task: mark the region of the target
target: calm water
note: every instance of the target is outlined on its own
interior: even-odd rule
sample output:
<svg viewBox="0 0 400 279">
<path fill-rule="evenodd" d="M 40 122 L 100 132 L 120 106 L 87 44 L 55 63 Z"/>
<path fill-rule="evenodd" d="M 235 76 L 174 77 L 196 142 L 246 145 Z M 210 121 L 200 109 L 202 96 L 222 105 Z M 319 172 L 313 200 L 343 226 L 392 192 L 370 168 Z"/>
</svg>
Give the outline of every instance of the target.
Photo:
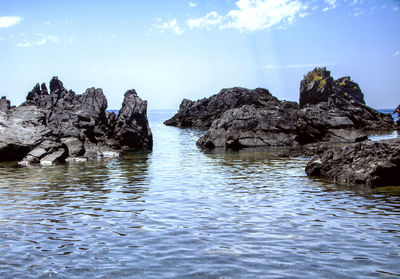
<svg viewBox="0 0 400 279">
<path fill-rule="evenodd" d="M 304 170 L 307 160 L 274 158 L 271 151 L 246 151 L 238 153 L 201 153 L 194 144 L 200 132 L 167 127 L 161 123 L 174 113 L 152 111 L 149 115 L 155 141 L 153 153 L 131 154 L 124 158 L 52 167 L 19 168 L 12 164 L 0 164 L 0 278 L 284 278 L 400 278 L 400 195 L 357 190 L 352 191 L 306 177 Z"/>
</svg>

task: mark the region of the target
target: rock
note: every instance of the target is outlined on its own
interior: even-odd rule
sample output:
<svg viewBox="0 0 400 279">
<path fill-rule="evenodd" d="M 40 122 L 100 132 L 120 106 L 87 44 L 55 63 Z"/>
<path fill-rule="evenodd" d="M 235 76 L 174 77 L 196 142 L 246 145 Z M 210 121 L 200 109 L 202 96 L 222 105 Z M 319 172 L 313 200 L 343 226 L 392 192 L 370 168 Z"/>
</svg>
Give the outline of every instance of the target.
<svg viewBox="0 0 400 279">
<path fill-rule="evenodd" d="M 321 142 L 316 143 L 306 144 L 302 145 L 293 147 L 291 147 L 279 150 L 278 152 L 274 154 L 277 157 L 305 157 L 310 158 L 318 154 L 324 153 L 323 152 L 327 149 L 340 143 Z"/>
<path fill-rule="evenodd" d="M 47 155 L 43 158 L 40 160 L 40 164 L 45 166 L 47 165 L 51 165 L 59 163 L 63 163 L 68 156 L 68 155 L 67 151 L 63 148 L 61 148 Z"/>
<path fill-rule="evenodd" d="M 391 115 L 381 113 L 365 105 L 362 93 L 357 84 L 351 81 L 348 76 L 335 81 L 325 68 L 318 68 L 306 75 L 300 86 L 300 99 L 302 107 L 293 102 L 281 101 L 272 96 L 267 90 L 258 88 L 254 90 L 239 88 L 224 89 L 219 93 L 208 98 L 194 102 L 184 99 L 181 105 L 179 112 L 173 117 L 165 122 L 166 125 L 207 129 L 206 133 L 197 142 L 198 146 L 208 149 L 217 148 L 237 148 L 267 146 L 296 146 L 320 142 L 341 143 L 352 143 L 367 140 L 367 131 L 372 131 L 392 129 L 394 124 Z"/>
<path fill-rule="evenodd" d="M 209 148 L 223 148 L 238 149 L 246 147 L 273 146 L 298 145 L 296 131 L 296 121 L 298 117 L 298 104 L 291 102 L 281 102 L 276 99 L 271 99 L 269 103 L 265 104 L 263 108 L 257 108 L 252 105 L 244 105 L 239 108 L 229 110 L 223 113 L 221 117 L 213 122 L 212 125 L 205 135 L 199 139 L 197 143 L 200 147 Z"/>
<path fill-rule="evenodd" d="M 0 161 L 18 161 L 22 159 L 33 149 L 37 146 L 47 137 L 51 135 L 51 131 L 43 123 L 45 115 L 39 108 L 32 106 L 25 106 L 13 109 L 8 113 L 0 112 Z"/>
<path fill-rule="evenodd" d="M 93 160 L 101 158 L 109 158 L 122 156 L 123 152 L 120 150 L 116 150 L 107 146 L 97 144 L 90 142 L 85 142 L 84 148 L 86 149 L 85 156 L 88 160 Z M 72 160 L 77 161 L 76 157 L 72 157 L 75 158 Z"/>
<path fill-rule="evenodd" d="M 23 165 L 27 165 L 39 163 L 42 165 L 49 165 L 58 163 L 62 163 L 68 155 L 68 152 L 66 146 L 55 138 L 50 137 L 42 142 L 25 156 L 23 160 L 18 164 Z"/>
<path fill-rule="evenodd" d="M 26 101 L 18 107 L 11 108 L 9 102 L 3 97 L 0 102 L 0 161 L 22 160 L 21 164 L 48 164 L 61 163 L 65 161 L 82 161 L 99 157 L 119 156 L 124 148 L 128 147 L 140 150 L 152 150 L 152 136 L 147 117 L 147 103 L 139 98 L 134 90 L 128 91 L 125 97 L 122 109 L 118 117 L 113 113 L 107 112 L 107 100 L 101 89 L 89 88 L 81 96 L 70 90 L 65 89 L 62 82 L 55 76 L 50 82 L 50 95 L 45 84 L 36 84 L 32 91 L 28 93 Z M 74 159 L 67 160 L 68 156 Z"/>
<path fill-rule="evenodd" d="M 326 102 L 321 102 L 315 105 L 307 105 L 299 111 L 299 117 L 297 121 L 298 133 L 298 139 L 300 144 L 304 144 L 323 141 L 340 142 L 356 142 L 366 138 L 366 131 L 381 130 L 393 128 L 393 118 L 389 115 L 381 113 L 349 97 L 332 94 L 328 98 Z"/>
<path fill-rule="evenodd" d="M 6 99 L 7 98 L 3 96 L 0 100 L 0 111 L 8 113 L 7 112 L 11 109 L 10 102 L 10 101 Z"/>
<path fill-rule="evenodd" d="M 219 93 L 207 98 L 199 100 L 195 102 L 185 99 L 181 103 L 178 113 L 168 120 L 164 122 L 165 125 L 174 126 L 182 128 L 191 128 L 208 129 L 211 125 L 213 121 L 221 117 L 222 114 L 226 111 L 234 108 L 238 108 L 244 105 L 252 105 L 258 108 L 262 107 L 267 103 L 276 98 L 271 95 L 268 90 L 259 88 L 253 90 L 237 87 L 232 88 L 222 89 Z"/>
<path fill-rule="evenodd" d="M 61 138 L 61 142 L 65 144 L 67 147 L 69 156 L 78 157 L 84 155 L 85 153 L 84 145 L 82 141 L 77 138 L 71 137 L 67 137 L 69 138 Z"/>
<path fill-rule="evenodd" d="M 327 68 L 315 68 L 314 70 L 308 73 L 304 77 L 300 84 L 300 95 L 299 102 L 300 108 L 304 108 L 307 105 L 314 105 L 323 102 L 327 102 L 329 96 L 333 95 L 345 97 L 350 97 L 361 104 L 365 104 L 364 96 L 359 87 L 357 83 L 351 81 L 350 77 L 345 77 L 335 80 L 331 77 L 330 72 L 325 69 Z"/>
<path fill-rule="evenodd" d="M 147 102 L 140 99 L 135 90 L 128 90 L 125 94 L 123 103 L 116 120 L 115 131 L 115 136 L 118 140 L 121 146 L 125 146 L 129 148 L 151 150 L 153 144 L 152 133 L 149 126 L 147 116 Z M 109 121 L 112 121 L 113 116 L 109 116 Z"/>
<path fill-rule="evenodd" d="M 63 84 L 58 78 L 59 77 L 55 76 L 51 79 L 50 84 L 50 93 L 55 93 L 65 91 Z"/>
<path fill-rule="evenodd" d="M 333 182 L 351 184 L 365 184 L 373 187 L 384 186 L 400 186 L 400 180 L 399 176 L 400 170 L 400 139 L 396 139 L 377 141 L 370 141 L 325 149 L 321 154 L 317 155 L 307 164 L 306 171 L 307 175 L 311 177 L 316 176 Z"/>
</svg>

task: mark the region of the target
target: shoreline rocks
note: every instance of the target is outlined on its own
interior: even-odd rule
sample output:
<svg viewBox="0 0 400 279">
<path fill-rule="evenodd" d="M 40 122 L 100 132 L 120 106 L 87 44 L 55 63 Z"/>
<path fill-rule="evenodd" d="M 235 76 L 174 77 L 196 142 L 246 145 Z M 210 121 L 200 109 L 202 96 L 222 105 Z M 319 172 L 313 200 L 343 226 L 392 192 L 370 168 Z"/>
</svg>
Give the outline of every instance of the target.
<svg viewBox="0 0 400 279">
<path fill-rule="evenodd" d="M 181 103 L 178 113 L 164 123 L 164 124 L 184 128 L 192 128 L 207 129 L 206 133 L 198 140 L 197 145 L 203 149 L 212 149 L 216 148 L 235 149 L 265 146 L 301 146 L 307 144 L 327 142 L 334 143 L 342 142 L 349 143 L 362 141 L 367 139 L 366 131 L 388 130 L 394 128 L 394 122 L 391 116 L 379 112 L 365 105 L 364 96 L 357 83 L 351 81 L 350 77 L 345 77 L 334 80 L 325 68 L 316 68 L 305 76 L 300 85 L 300 104 L 293 102 L 281 101 L 274 97 L 268 90 L 259 88 L 252 90 L 238 87 L 223 89 L 217 94 L 195 102 L 185 99 Z"/>
<path fill-rule="evenodd" d="M 182 100 L 178 113 L 174 115 L 171 119 L 165 121 L 164 124 L 169 126 L 173 126 L 181 128 L 190 128 L 207 129 L 211 126 L 213 121 L 220 118 L 222 114 L 228 110 L 240 107 L 244 105 L 252 105 L 258 108 L 263 107 L 271 101 L 276 103 L 277 99 L 271 95 L 267 89 L 258 88 L 251 90 L 239 87 L 234 87 L 232 88 L 228 88 L 222 89 L 219 93 L 207 98 L 202 99 L 195 102 L 187 99 Z"/>
<path fill-rule="evenodd" d="M 237 87 L 223 90 L 209 98 L 197 101 L 183 100 L 178 113 L 164 124 L 184 128 L 195 128 L 206 129 L 205 133 L 196 143 L 202 149 L 237 149 L 258 147 L 287 146 L 289 149 L 276 155 L 285 157 L 294 156 L 314 157 L 307 166 L 306 171 L 308 176 L 318 176 L 338 183 L 357 184 L 365 184 L 371 186 L 400 185 L 400 180 L 395 175 L 400 172 L 400 139 L 378 142 L 369 142 L 367 134 L 372 131 L 386 131 L 395 129 L 394 121 L 390 114 L 383 114 L 367 106 L 360 88 L 349 76 L 334 80 L 325 68 L 317 68 L 306 74 L 300 84 L 299 103 L 278 100 L 265 89 L 250 90 Z"/>
<path fill-rule="evenodd" d="M 25 102 L 18 107 L 11 107 L 9 102 L 4 96 L 0 101 L 0 161 L 21 161 L 20 165 L 40 164 L 44 165 L 60 163 L 67 161 L 81 161 L 94 159 L 98 157 L 119 156 L 124 149 L 131 148 L 139 150 L 152 150 L 152 135 L 147 118 L 147 102 L 140 99 L 134 90 L 127 91 L 119 115 L 107 111 L 107 100 L 101 89 L 89 88 L 80 96 L 73 91 L 65 89 L 62 83 L 57 77 L 53 77 L 49 84 L 50 93 L 44 83 L 36 85 L 28 94 Z"/>
<path fill-rule="evenodd" d="M 305 171 L 309 177 L 320 177 L 336 183 L 355 184 L 361 184 L 373 187 L 388 186 L 400 186 L 400 180 L 399 176 L 400 172 L 400 138 L 378 141 L 370 141 L 342 146 L 338 146 L 326 149 L 321 153 L 315 156 L 307 165 Z"/>
</svg>

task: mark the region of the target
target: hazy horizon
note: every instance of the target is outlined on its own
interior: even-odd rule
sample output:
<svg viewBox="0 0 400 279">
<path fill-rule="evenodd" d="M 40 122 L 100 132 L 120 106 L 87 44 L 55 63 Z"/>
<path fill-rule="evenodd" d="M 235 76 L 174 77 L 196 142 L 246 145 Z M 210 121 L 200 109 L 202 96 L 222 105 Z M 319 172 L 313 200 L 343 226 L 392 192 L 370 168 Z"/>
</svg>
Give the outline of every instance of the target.
<svg viewBox="0 0 400 279">
<path fill-rule="evenodd" d="M 303 75 L 317 66 L 326 66 L 334 78 L 349 76 L 361 86 L 367 105 L 376 108 L 395 108 L 400 102 L 398 80 L 400 70 L 400 0 L 298 0 L 154 1 L 70 1 L 66 2 L 42 1 L 0 1 L 0 49 L 2 57 L 0 96 L 5 96 L 15 105 L 19 105 L 37 82 L 47 84 L 53 76 L 58 76 L 66 88 L 80 94 L 90 87 L 102 88 L 108 100 L 108 109 L 120 109 L 124 93 L 129 89 L 135 89 L 141 98 L 148 101 L 149 109 L 177 109 L 183 98 L 195 100 L 210 96 L 227 87 L 266 88 L 280 100 L 298 101 L 299 85 Z"/>
</svg>

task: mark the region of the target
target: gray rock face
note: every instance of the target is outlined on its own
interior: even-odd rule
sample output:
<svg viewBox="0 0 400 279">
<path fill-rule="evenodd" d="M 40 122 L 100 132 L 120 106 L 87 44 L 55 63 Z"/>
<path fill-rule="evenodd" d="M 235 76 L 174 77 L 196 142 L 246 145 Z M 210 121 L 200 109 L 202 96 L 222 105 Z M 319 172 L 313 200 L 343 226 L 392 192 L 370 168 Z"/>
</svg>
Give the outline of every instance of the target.
<svg viewBox="0 0 400 279">
<path fill-rule="evenodd" d="M 51 130 L 44 125 L 43 124 L 45 120 L 45 114 L 39 108 L 30 106 L 28 107 L 19 107 L 11 110 L 7 113 L 0 111 L 0 161 L 11 161 L 23 159 L 25 155 L 42 142 L 47 137 L 51 135 Z"/>
<path fill-rule="evenodd" d="M 387 140 L 375 142 L 370 141 L 338 147 L 329 148 L 320 154 L 316 156 L 307 164 L 306 171 L 307 175 L 321 177 L 328 180 L 339 183 L 354 184 L 365 184 L 373 187 L 382 186 L 400 186 L 400 180 L 399 176 L 400 170 L 400 139 Z"/>
<path fill-rule="evenodd" d="M 298 117 L 298 104 L 291 102 L 281 102 L 276 99 L 271 99 L 263 108 L 257 108 L 252 105 L 244 105 L 239 108 L 227 110 L 221 117 L 213 122 L 212 125 L 205 135 L 199 139 L 197 143 L 200 147 L 209 148 L 223 148 L 238 149 L 246 147 L 272 146 L 293 145 L 297 145 L 296 125 L 296 121 Z"/>
<path fill-rule="evenodd" d="M 152 133 L 149 126 L 147 116 L 147 102 L 140 99 L 135 90 L 130 90 L 125 93 L 124 101 L 116 119 L 115 131 L 115 136 L 118 140 L 121 146 L 127 146 L 133 148 L 150 150 L 153 144 L 152 137 Z"/>
<path fill-rule="evenodd" d="M 26 102 L 16 108 L 11 108 L 8 101 L 3 97 L 0 102 L 0 161 L 22 160 L 21 164 L 25 165 L 38 163 L 43 164 L 50 164 L 63 162 L 70 157 L 78 160 L 78 158 L 89 159 L 111 155 L 120 154 L 122 148 L 133 148 L 143 150 L 152 150 L 152 136 L 147 119 L 147 103 L 141 100 L 137 95 L 126 94 L 119 118 L 113 113 L 107 112 L 107 100 L 101 89 L 89 88 L 81 96 L 70 90 L 66 90 L 59 78 L 55 77 L 50 81 L 50 95 L 45 84 L 37 84 L 28 94 Z"/>
<path fill-rule="evenodd" d="M 165 125 L 174 126 L 182 128 L 191 128 L 208 129 L 211 125 L 213 121 L 221 117 L 222 114 L 226 111 L 234 108 L 238 108 L 244 105 L 252 105 L 257 108 L 263 107 L 264 105 L 272 100 L 276 100 L 276 98 L 271 95 L 268 90 L 259 88 L 253 90 L 237 87 L 232 88 L 222 89 L 219 93 L 207 98 L 202 99 L 195 102 L 185 99 L 181 103 L 179 112 L 170 119 L 164 122 Z"/>
<path fill-rule="evenodd" d="M 8 112 L 11 108 L 10 103 L 10 101 L 6 99 L 7 98 L 3 96 L 0 100 L 0 111 L 4 112 Z"/>
<path fill-rule="evenodd" d="M 308 105 L 299 110 L 299 117 L 297 122 L 298 136 L 298 140 L 300 144 L 304 144 L 323 141 L 344 142 L 356 142 L 365 137 L 365 131 L 372 130 L 392 129 L 394 124 L 393 119 L 390 115 L 381 113 L 357 101 L 350 96 L 344 96 L 332 94 L 328 98 L 326 102 L 321 102 L 315 105 Z"/>
</svg>

